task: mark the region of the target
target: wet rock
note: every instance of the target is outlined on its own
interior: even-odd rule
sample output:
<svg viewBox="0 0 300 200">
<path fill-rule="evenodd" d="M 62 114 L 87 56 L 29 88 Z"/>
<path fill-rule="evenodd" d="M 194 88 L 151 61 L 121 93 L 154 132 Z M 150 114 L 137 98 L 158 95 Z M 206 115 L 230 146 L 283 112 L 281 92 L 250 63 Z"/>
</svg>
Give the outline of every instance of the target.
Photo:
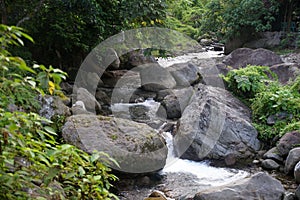
<svg viewBox="0 0 300 200">
<path fill-rule="evenodd" d="M 208 46 L 212 44 L 214 42 L 210 39 L 201 39 L 200 42 L 200 44 L 204 46 Z"/>
<path fill-rule="evenodd" d="M 295 200 L 295 194 L 291 192 L 286 192 L 284 196 L 283 200 Z"/>
<path fill-rule="evenodd" d="M 274 147 L 272 148 L 266 152 L 263 156 L 264 159 L 271 159 L 279 162 L 283 162 L 283 158 L 280 156 L 276 147 Z"/>
<path fill-rule="evenodd" d="M 264 169 L 270 170 L 274 170 L 279 168 L 280 166 L 278 163 L 271 159 L 268 159 L 264 160 L 261 164 Z"/>
<path fill-rule="evenodd" d="M 224 46 L 221 44 L 213 44 L 213 50 L 216 51 L 223 51 L 224 50 Z"/>
<path fill-rule="evenodd" d="M 94 114 L 91 112 L 87 111 L 83 102 L 82 101 L 78 101 L 76 102 L 72 105 L 72 106 L 71 110 L 73 115 L 84 114 Z"/>
<path fill-rule="evenodd" d="M 299 185 L 296 190 L 295 193 L 296 198 L 299 200 L 300 200 L 300 185 Z"/>
<path fill-rule="evenodd" d="M 174 88 L 176 85 L 176 81 L 168 70 L 162 67 L 158 64 L 153 63 L 155 64 L 147 64 L 143 65 L 143 69 L 140 72 L 140 73 L 142 88 L 147 91 L 152 91 L 156 92 L 160 90 L 169 89 Z"/>
<path fill-rule="evenodd" d="M 167 154 L 167 148 L 164 139 L 158 134 L 159 133 L 147 125 L 124 119 L 118 118 L 90 115 L 73 115 L 67 119 L 62 131 L 62 136 L 66 142 L 72 144 L 85 151 L 91 153 L 95 150 L 105 152 L 117 161 L 120 166 L 120 168 L 112 164 L 112 167 L 120 171 L 133 173 L 152 172 L 161 169 L 165 165 Z"/>
<path fill-rule="evenodd" d="M 280 156 L 281 155 L 283 157 L 287 156 L 290 150 L 293 149 L 294 145 L 300 144 L 300 133 L 297 131 L 292 131 L 287 133 L 280 139 L 278 145 L 277 143 L 277 148 Z"/>
<path fill-rule="evenodd" d="M 86 110 L 95 113 L 97 113 L 101 111 L 101 106 L 96 99 L 87 89 L 83 88 L 78 88 L 76 98 L 75 96 L 76 101 L 80 101 L 84 103 Z"/>
<path fill-rule="evenodd" d="M 196 91 L 191 100 L 190 104 L 186 107 L 178 124 L 178 130 L 174 140 L 174 145 L 177 155 L 182 155 L 182 158 L 194 160 L 201 160 L 205 158 L 216 159 L 224 159 L 225 156 L 231 153 L 235 154 L 237 159 L 251 157 L 260 148 L 260 143 L 257 137 L 257 130 L 251 125 L 250 114 L 250 110 L 231 94 L 223 89 L 203 85 L 199 84 Z"/>
<path fill-rule="evenodd" d="M 300 147 L 296 148 L 295 148 L 290 151 L 287 158 L 285 163 L 285 167 L 284 169 L 285 173 L 292 173 L 296 164 L 300 161 Z"/>
<path fill-rule="evenodd" d="M 193 94 L 193 90 L 192 87 L 187 87 L 189 88 L 177 89 L 175 91 L 175 89 L 170 92 L 172 93 L 166 96 L 165 96 L 161 103 L 166 112 L 166 115 L 168 119 L 180 118 L 182 113 L 186 107 L 189 103 L 190 99 Z"/>
<path fill-rule="evenodd" d="M 235 164 L 236 162 L 236 156 L 235 155 L 231 153 L 231 154 L 226 155 L 225 158 L 225 163 L 227 166 L 231 166 Z"/>
<path fill-rule="evenodd" d="M 241 48 L 235 50 L 227 56 L 226 56 L 222 62 L 223 66 L 221 65 L 217 67 L 222 68 L 226 68 L 226 66 L 231 66 L 231 69 L 235 69 L 247 67 L 245 66 L 249 65 L 255 65 L 268 66 L 270 67 L 277 64 L 283 63 L 282 59 L 278 55 L 273 52 L 269 50 L 263 49 L 255 49 L 255 50 L 247 48 Z"/>
<path fill-rule="evenodd" d="M 171 74 L 174 78 L 177 84 L 177 87 L 188 87 L 195 84 L 200 82 L 202 77 L 201 76 L 196 66 L 190 63 L 177 63 L 179 64 L 175 64 L 167 68 L 167 69 Z"/>
<path fill-rule="evenodd" d="M 229 200 L 227 199 L 234 200 L 254 200 L 258 199 L 271 200 L 282 200 L 285 190 L 280 182 L 269 175 L 265 173 L 260 172 L 250 177 L 233 183 L 226 186 L 222 186 L 214 189 L 201 192 L 195 195 L 194 200 Z"/>
<path fill-rule="evenodd" d="M 168 200 L 164 193 L 160 191 L 156 191 L 152 192 L 149 196 L 150 197 L 148 197 L 143 200 Z"/>
<path fill-rule="evenodd" d="M 294 169 L 294 176 L 295 180 L 299 185 L 300 183 L 300 160 L 296 165 Z"/>
</svg>

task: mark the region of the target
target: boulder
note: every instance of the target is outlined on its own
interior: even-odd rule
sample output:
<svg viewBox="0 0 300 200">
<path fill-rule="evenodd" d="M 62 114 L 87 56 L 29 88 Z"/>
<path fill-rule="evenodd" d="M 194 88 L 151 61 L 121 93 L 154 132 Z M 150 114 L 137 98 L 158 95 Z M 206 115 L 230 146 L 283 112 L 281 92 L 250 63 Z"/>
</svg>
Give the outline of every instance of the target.
<svg viewBox="0 0 300 200">
<path fill-rule="evenodd" d="M 256 33 L 256 38 L 255 38 L 251 41 L 250 41 L 243 45 L 243 47 L 251 48 L 255 49 L 260 48 L 264 48 L 271 49 L 276 47 L 280 45 L 281 41 L 281 37 L 283 36 L 282 32 L 259 32 L 261 33 Z"/>
<path fill-rule="evenodd" d="M 260 147 L 260 143 L 257 137 L 257 131 L 251 124 L 250 115 L 251 117 L 250 110 L 231 94 L 224 89 L 199 84 L 196 88 L 197 90 L 191 99 L 191 101 L 184 111 L 180 120 L 177 126 L 178 130 L 174 139 L 174 145 L 177 155 L 187 159 L 196 160 L 201 160 L 205 158 L 214 159 L 224 159 L 229 154 L 234 154 L 237 159 L 250 157 L 254 155 L 255 151 L 258 151 Z"/>
<path fill-rule="evenodd" d="M 297 199 L 300 200 L 300 185 L 299 185 L 296 190 L 295 193 Z"/>
<path fill-rule="evenodd" d="M 280 56 L 269 50 L 265 49 L 255 49 L 255 50 L 247 48 L 241 48 L 235 50 L 227 56 L 224 58 L 223 63 L 226 66 L 230 66 L 234 69 L 242 68 L 245 67 L 250 64 L 251 65 L 272 66 L 277 64 L 284 63 L 283 62 Z"/>
<path fill-rule="evenodd" d="M 266 152 L 263 156 L 264 159 L 271 159 L 279 162 L 283 162 L 283 158 L 280 156 L 276 147 L 274 147 L 272 148 Z"/>
<path fill-rule="evenodd" d="M 93 113 L 86 110 L 85 105 L 82 101 L 76 101 L 72 106 L 71 110 L 73 115 L 84 114 L 93 114 Z"/>
<path fill-rule="evenodd" d="M 299 63 L 279 63 L 281 64 L 277 64 L 270 67 L 270 70 L 275 73 L 278 77 L 279 82 L 283 84 L 286 84 L 289 80 L 293 80 L 298 76 L 300 75 L 300 67 Z"/>
<path fill-rule="evenodd" d="M 277 162 L 271 159 L 265 159 L 267 160 L 263 160 L 262 163 L 261 162 L 263 168 L 269 170 L 274 170 L 279 168 L 280 166 Z"/>
<path fill-rule="evenodd" d="M 300 144 L 300 133 L 297 131 L 292 131 L 287 133 L 280 139 L 278 144 L 277 145 L 278 153 L 283 157 L 287 156 L 289 152 L 295 145 Z"/>
<path fill-rule="evenodd" d="M 143 200 L 168 200 L 164 193 L 160 191 L 156 191 L 152 192 L 149 196 L 150 197 L 148 197 Z"/>
<path fill-rule="evenodd" d="M 149 127 L 148 125 L 139 123 L 125 119 L 92 115 L 74 115 L 68 118 L 62 130 L 62 136 L 67 143 L 74 145 L 83 150 L 89 153 L 91 153 L 96 150 L 105 152 L 117 161 L 120 167 L 112 164 L 113 168 L 120 171 L 134 173 L 143 173 L 156 171 L 163 168 L 165 164 L 167 155 L 167 149 L 163 137 L 159 135 L 157 131 Z"/>
<path fill-rule="evenodd" d="M 120 60 L 118 55 L 116 51 L 112 48 L 107 48 L 109 49 L 106 49 L 105 55 L 105 59 L 104 63 L 105 63 L 109 64 L 108 69 L 118 69 L 120 66 Z M 110 65 L 110 63 L 112 60 L 113 62 Z"/>
<path fill-rule="evenodd" d="M 171 89 L 175 87 L 176 85 L 176 81 L 168 70 L 160 66 L 160 65 L 155 63 L 151 64 L 144 64 L 140 72 L 141 82 L 142 88 L 147 91 L 153 91 L 155 92 L 166 89 Z"/>
<path fill-rule="evenodd" d="M 239 35 L 228 39 L 225 44 L 225 48 L 224 52 L 226 55 L 239 48 L 242 48 L 244 44 L 250 41 L 255 38 L 255 30 L 252 29 L 254 28 L 249 27 L 245 27 L 238 31 L 240 32 Z"/>
<path fill-rule="evenodd" d="M 299 185 L 300 183 L 300 160 L 296 165 L 294 169 L 294 176 L 295 180 Z"/>
<path fill-rule="evenodd" d="M 167 68 L 167 69 L 171 74 L 175 80 L 177 84 L 177 87 L 188 87 L 195 84 L 195 83 L 199 83 L 202 77 L 201 76 L 197 67 L 194 65 L 190 63 L 177 63 L 179 64 L 175 64 Z"/>
<path fill-rule="evenodd" d="M 193 90 L 192 87 L 187 87 L 189 88 L 177 89 L 171 90 L 169 95 L 165 96 L 163 100 L 162 99 L 161 104 L 165 110 L 167 118 L 169 119 L 180 118 L 182 113 L 186 107 L 189 103 L 190 99 L 193 94 Z"/>
<path fill-rule="evenodd" d="M 39 114 L 44 117 L 51 120 L 53 117 L 58 116 L 66 116 L 66 117 L 71 115 L 70 109 L 64 104 L 62 99 L 60 97 L 56 96 L 44 95 L 46 96 L 39 96 L 39 100 L 41 103 L 41 109 L 39 110 Z"/>
<path fill-rule="evenodd" d="M 295 194 L 291 192 L 286 192 L 283 200 L 295 200 Z"/>
<path fill-rule="evenodd" d="M 121 57 L 121 67 L 119 68 L 126 69 L 131 69 L 135 67 L 137 67 L 144 64 L 151 63 L 157 63 L 157 62 L 154 57 L 150 56 L 145 56 L 143 52 L 144 51 L 138 50 L 140 51 L 132 51 L 122 56 Z"/>
<path fill-rule="evenodd" d="M 77 89 L 76 98 L 75 96 L 76 101 L 82 101 L 84 103 L 86 110 L 87 110 L 94 113 L 96 112 L 97 113 L 101 111 L 101 106 L 96 99 L 87 89 L 83 88 L 79 88 Z"/>
<path fill-rule="evenodd" d="M 277 180 L 265 173 L 260 172 L 250 177 L 233 183 L 226 186 L 222 186 L 219 188 L 214 188 L 214 189 L 201 192 L 195 195 L 194 200 L 252 200 L 262 199 L 267 200 L 282 200 L 285 191 L 280 181 Z"/>
<path fill-rule="evenodd" d="M 293 115 L 286 112 L 280 112 L 278 113 L 277 113 L 273 115 L 268 116 L 267 120 L 267 124 L 270 125 L 275 125 L 276 123 L 276 122 L 288 119 L 292 120 L 293 116 Z"/>
<path fill-rule="evenodd" d="M 284 169 L 285 173 L 292 173 L 294 170 L 295 165 L 300 161 L 300 147 L 296 148 L 295 148 L 290 151 L 287 158 L 285 163 L 285 167 Z"/>
</svg>

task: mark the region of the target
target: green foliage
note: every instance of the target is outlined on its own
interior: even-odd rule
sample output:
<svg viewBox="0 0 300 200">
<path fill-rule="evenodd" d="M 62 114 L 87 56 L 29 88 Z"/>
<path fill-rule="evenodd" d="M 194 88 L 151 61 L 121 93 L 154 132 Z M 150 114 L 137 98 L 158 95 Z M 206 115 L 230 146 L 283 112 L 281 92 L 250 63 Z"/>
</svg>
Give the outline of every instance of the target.
<svg viewBox="0 0 300 200">
<path fill-rule="evenodd" d="M 247 67 L 230 71 L 226 76 L 222 76 L 226 83 L 229 90 L 244 101 L 247 104 L 251 107 L 254 124 L 259 133 L 260 139 L 270 142 L 272 138 L 278 135 L 281 136 L 289 131 L 295 130 L 299 130 L 300 126 L 299 124 L 300 120 L 300 77 L 298 77 L 293 81 L 286 85 L 282 85 L 276 80 L 270 80 L 269 76 L 275 77 L 268 67 L 260 66 L 247 66 Z M 271 116 L 275 116 L 279 114 L 284 114 L 288 116 L 281 119 L 276 119 L 274 125 L 267 125 L 267 119 Z"/>
<path fill-rule="evenodd" d="M 66 194 L 67 199 L 108 199 L 115 196 L 108 191 L 111 186 L 109 180 L 117 180 L 114 175 L 109 174 L 110 169 L 106 166 L 108 164 L 112 161 L 106 154 L 94 152 L 91 156 L 73 146 L 65 144 L 58 144 L 55 139 L 56 135 L 53 129 L 48 126 L 51 122 L 46 119 L 41 117 L 34 113 L 12 112 L 6 112 L 0 108 L 0 139 L 1 143 L 0 160 L 0 167 L 1 175 L 0 177 L 1 199 L 8 199 L 29 198 L 29 194 L 25 191 L 31 189 L 35 191 L 34 196 L 48 196 L 58 192 L 59 199 L 64 199 L 62 192 Z M 52 191 L 48 184 L 57 182 L 63 191 Z M 97 161 L 101 157 L 103 162 L 107 163 L 105 165 Z"/>
<path fill-rule="evenodd" d="M 187 0 L 178 0 L 180 1 L 169 0 L 168 3 L 167 13 L 167 17 L 165 25 L 169 28 L 184 33 L 193 38 L 197 39 L 200 35 L 199 28 L 201 25 L 203 18 L 203 14 L 205 11 L 205 4 L 208 2 L 204 0 L 193 1 Z"/>
<path fill-rule="evenodd" d="M 295 116 L 300 115 L 300 97 L 299 92 L 292 91 L 290 86 L 281 86 L 281 85 L 277 83 L 276 85 L 276 83 L 262 91 L 255 96 L 252 101 L 251 107 L 253 112 L 253 115 L 256 119 L 261 120 L 265 120 L 268 116 L 281 112 L 286 112 L 295 115 Z"/>
<path fill-rule="evenodd" d="M 228 89 L 234 93 L 236 95 L 241 98 L 253 98 L 257 93 L 261 91 L 266 87 L 266 83 L 270 81 L 270 80 L 268 76 L 269 74 L 273 76 L 274 77 L 275 75 L 271 72 L 269 68 L 265 66 L 254 66 L 248 65 L 246 68 L 236 69 L 230 71 L 226 76 L 222 76 L 227 85 Z"/>
<path fill-rule="evenodd" d="M 23 45 L 22 37 L 31 38 L 22 32 L 22 29 L 0 25 L 1 29 L 0 64 L 1 69 L 0 86 L 0 156 L 0 199 L 46 199 L 50 197 L 53 199 L 101 199 L 105 200 L 114 199 L 119 199 L 109 191 L 111 186 L 110 182 L 117 179 L 114 175 L 110 174 L 110 170 L 107 166 L 114 162 L 109 156 L 103 153 L 95 152 L 91 155 L 71 145 L 58 143 L 58 135 L 52 127 L 52 122 L 31 111 L 38 109 L 38 102 L 36 98 L 38 94 L 51 93 L 59 90 L 58 86 L 61 81 L 66 75 L 63 71 L 51 67 L 47 68 L 42 65 L 34 65 L 34 68 L 28 67 L 24 60 L 18 57 L 13 57 L 6 49 L 11 45 Z M 10 105 L 15 105 L 17 109 L 10 110 Z M 56 122 L 61 122 L 62 119 L 58 118 Z M 18 110 L 23 110 L 26 109 L 27 113 Z M 38 77 L 31 77 L 35 75 Z"/>
<path fill-rule="evenodd" d="M 121 0 L 120 3 L 120 16 L 123 20 L 121 25 L 125 28 L 136 28 L 148 26 L 162 26 L 163 23 L 165 19 L 165 10 L 167 5 L 166 4 L 165 0 Z"/>
<path fill-rule="evenodd" d="M 297 130 L 300 131 L 300 117 L 298 116 L 297 116 L 292 119 L 288 119 L 282 120 L 277 121 L 274 125 L 267 125 L 266 123 L 259 121 L 254 122 L 253 124 L 259 133 L 259 139 L 260 139 L 266 142 L 270 142 L 273 138 L 277 136 L 281 137 L 282 136 L 286 133 L 288 132 Z"/>
<path fill-rule="evenodd" d="M 271 23 L 275 20 L 275 16 L 278 11 L 279 3 L 275 0 L 271 0 L 266 2 L 259 0 L 231 0 L 227 1 L 221 0 L 212 0 L 207 4 L 207 8 L 204 14 L 204 19 L 201 25 L 201 31 L 204 33 L 209 33 L 214 32 L 223 38 L 227 39 L 238 35 L 243 28 L 249 29 L 253 29 L 258 32 L 268 30 L 271 28 Z"/>
</svg>

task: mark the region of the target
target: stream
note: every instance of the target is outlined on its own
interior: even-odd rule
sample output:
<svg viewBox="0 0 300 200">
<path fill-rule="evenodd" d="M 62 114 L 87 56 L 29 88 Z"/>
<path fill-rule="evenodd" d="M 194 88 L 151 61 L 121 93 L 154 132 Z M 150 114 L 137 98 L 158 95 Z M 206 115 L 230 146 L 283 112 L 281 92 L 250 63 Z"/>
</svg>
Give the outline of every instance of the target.
<svg viewBox="0 0 300 200">
<path fill-rule="evenodd" d="M 197 193 L 203 190 L 214 187 L 222 186 L 249 176 L 248 172 L 241 170 L 229 168 L 219 168 L 210 166 L 210 161 L 205 161 L 197 162 L 176 157 L 174 153 L 173 138 L 172 134 L 169 132 L 162 132 L 162 127 L 168 123 L 166 122 L 157 130 L 164 136 L 168 150 L 168 154 L 165 167 L 158 173 L 164 179 L 156 185 L 137 186 L 144 180 L 138 180 L 134 187 L 128 189 L 124 189 L 121 193 L 120 200 L 142 200 L 148 196 L 155 190 L 165 191 L 163 192 L 173 199 L 183 199 L 192 198 Z M 131 114 L 130 110 L 134 110 L 135 107 L 143 108 L 146 113 L 144 113 L 147 117 L 149 121 L 156 121 L 156 113 L 161 103 L 156 102 L 152 99 L 147 99 L 146 101 L 137 103 L 117 103 L 112 105 L 111 108 L 114 115 L 120 117 L 130 119 L 132 114 Z"/>
</svg>

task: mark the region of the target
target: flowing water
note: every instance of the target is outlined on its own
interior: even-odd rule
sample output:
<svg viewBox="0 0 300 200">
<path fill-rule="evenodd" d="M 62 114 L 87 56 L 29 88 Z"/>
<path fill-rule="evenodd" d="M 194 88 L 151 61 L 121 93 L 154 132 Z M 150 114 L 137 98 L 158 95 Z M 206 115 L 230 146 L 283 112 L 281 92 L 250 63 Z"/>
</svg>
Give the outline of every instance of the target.
<svg viewBox="0 0 300 200">
<path fill-rule="evenodd" d="M 171 133 L 167 132 L 164 132 L 157 130 L 161 133 L 162 132 L 164 138 L 165 138 L 168 149 L 167 165 L 160 172 L 160 174 L 165 176 L 165 182 L 162 190 L 168 190 L 170 195 L 179 199 L 181 195 L 191 197 L 196 193 L 208 188 L 222 186 L 249 176 L 249 173 L 241 170 L 226 168 L 211 167 L 209 161 L 205 161 L 197 162 L 178 158 L 174 154 L 173 138 Z M 161 103 L 156 102 L 152 99 L 149 99 L 144 102 L 132 104 L 128 103 L 119 103 L 112 105 L 111 109 L 112 109 L 114 115 L 120 116 L 131 119 L 130 108 L 138 106 L 143 106 L 149 120 L 155 120 L 156 116 L 155 114 Z M 168 67 L 176 63 L 195 62 L 202 59 L 208 59 L 212 57 L 219 57 L 218 53 L 214 52 L 203 52 L 201 53 L 192 53 L 178 57 L 158 60 L 159 64 L 164 67 Z M 137 199 L 143 199 L 142 197 Z"/>
<path fill-rule="evenodd" d="M 161 172 L 162 174 L 175 173 L 183 172 L 184 173 L 189 173 L 195 175 L 198 179 L 194 180 L 202 185 L 213 186 L 221 186 L 248 176 L 247 172 L 241 170 L 222 168 L 218 168 L 209 166 L 209 161 L 196 162 L 189 160 L 177 158 L 174 154 L 173 138 L 171 133 L 165 132 L 164 135 L 168 147 L 168 151 L 167 164 Z"/>
</svg>

